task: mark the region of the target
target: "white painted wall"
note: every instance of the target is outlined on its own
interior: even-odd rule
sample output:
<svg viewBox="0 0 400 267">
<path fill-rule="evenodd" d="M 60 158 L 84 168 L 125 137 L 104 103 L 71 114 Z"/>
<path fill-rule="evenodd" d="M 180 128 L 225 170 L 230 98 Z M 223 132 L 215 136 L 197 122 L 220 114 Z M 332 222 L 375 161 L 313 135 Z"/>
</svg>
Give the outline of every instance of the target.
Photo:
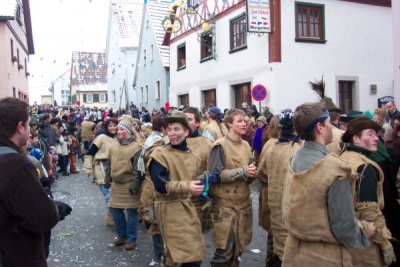
<svg viewBox="0 0 400 267">
<path fill-rule="evenodd" d="M 398 108 L 400 108 L 400 44 L 400 1 L 392 1 L 392 5 L 393 25 L 393 42 L 394 54 L 393 59 L 394 65 L 393 63 L 394 75 L 394 94 L 393 94 L 397 103 Z"/>
<path fill-rule="evenodd" d="M 203 105 L 201 90 L 217 88 L 217 106 L 222 109 L 234 106 L 234 95 L 230 85 L 246 82 L 251 82 L 252 86 L 260 83 L 267 87 L 269 95 L 261 104 L 268 106 L 273 113 L 277 113 L 284 108 L 294 108 L 303 102 L 319 100 L 317 96 L 308 86 L 308 82 L 320 79 L 323 75 L 326 82 L 326 95 L 330 97 L 338 104 L 338 88 L 337 81 L 345 77 L 355 77 L 358 81 L 358 85 L 354 107 L 363 110 L 371 110 L 377 106 L 377 99 L 383 96 L 391 94 L 393 77 L 393 50 L 391 8 L 381 7 L 333 0 L 321 1 L 310 1 L 310 3 L 325 3 L 325 30 L 327 42 L 323 44 L 301 43 L 295 42 L 295 6 L 293 1 L 281 1 L 282 9 L 282 63 L 268 63 L 268 35 L 257 37 L 253 35 L 248 36 L 248 48 L 229 55 L 229 19 L 238 16 L 244 9 L 239 10 L 222 19 L 217 21 L 217 61 L 213 60 L 200 63 L 200 44 L 193 33 L 184 39 L 171 44 L 170 56 L 171 71 L 170 104 L 175 107 L 178 103 L 178 95 L 190 93 L 190 105 L 199 107 Z M 186 41 L 186 68 L 177 72 L 177 46 Z M 376 95 L 370 95 L 370 84 L 377 84 L 378 90 Z"/>
</svg>

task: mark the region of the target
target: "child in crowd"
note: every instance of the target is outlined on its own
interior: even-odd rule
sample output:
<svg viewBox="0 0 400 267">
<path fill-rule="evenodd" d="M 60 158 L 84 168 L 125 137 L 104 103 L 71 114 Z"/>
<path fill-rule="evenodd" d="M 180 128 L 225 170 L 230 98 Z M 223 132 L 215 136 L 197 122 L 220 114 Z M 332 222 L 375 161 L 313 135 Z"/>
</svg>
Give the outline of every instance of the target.
<svg viewBox="0 0 400 267">
<path fill-rule="evenodd" d="M 70 173 L 75 174 L 79 173 L 76 169 L 76 155 L 79 154 L 79 142 L 77 136 L 77 128 L 75 127 L 71 127 L 70 129 L 70 133 L 69 138 L 71 141 L 71 143 L 68 155 L 69 156 L 70 164 Z"/>
<path fill-rule="evenodd" d="M 70 174 L 67 170 L 67 169 L 69 162 L 69 158 L 68 154 L 69 152 L 69 148 L 72 143 L 71 139 L 69 138 L 69 134 L 67 130 L 64 130 L 61 135 L 60 141 L 61 147 L 61 154 L 59 154 L 59 162 L 60 168 L 58 171 L 59 173 L 63 173 L 63 176 L 69 176 Z"/>
<path fill-rule="evenodd" d="M 56 169 L 58 162 L 58 155 L 56 151 L 56 148 L 53 146 L 51 146 L 49 151 L 52 161 L 52 170 L 55 175 L 54 175 L 56 180 L 58 177 L 58 175 L 56 173 Z"/>
</svg>

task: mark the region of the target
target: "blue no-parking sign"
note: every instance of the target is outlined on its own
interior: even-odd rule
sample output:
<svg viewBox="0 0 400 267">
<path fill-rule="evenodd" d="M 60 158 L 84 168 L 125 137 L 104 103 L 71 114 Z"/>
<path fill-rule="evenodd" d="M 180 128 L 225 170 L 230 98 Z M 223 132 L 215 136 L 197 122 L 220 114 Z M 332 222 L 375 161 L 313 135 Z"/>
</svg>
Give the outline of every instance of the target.
<svg viewBox="0 0 400 267">
<path fill-rule="evenodd" d="M 251 92 L 252 98 L 256 101 L 260 102 L 262 101 L 266 98 L 268 94 L 267 90 L 263 85 L 259 84 L 258 84 L 253 87 Z"/>
</svg>

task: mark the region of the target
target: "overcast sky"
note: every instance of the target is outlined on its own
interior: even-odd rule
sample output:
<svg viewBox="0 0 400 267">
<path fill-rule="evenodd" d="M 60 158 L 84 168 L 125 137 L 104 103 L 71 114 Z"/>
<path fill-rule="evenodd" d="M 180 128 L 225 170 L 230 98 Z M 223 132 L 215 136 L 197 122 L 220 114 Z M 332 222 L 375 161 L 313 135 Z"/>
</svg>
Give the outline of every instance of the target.
<svg viewBox="0 0 400 267">
<path fill-rule="evenodd" d="M 32 76 L 29 77 L 30 93 L 30 103 L 37 101 L 39 104 L 41 100 L 40 95 L 51 95 L 48 90 L 52 81 L 70 68 L 72 51 L 95 52 L 105 52 L 106 39 L 108 18 L 109 0 L 35 0 L 30 2 L 34 47 L 35 45 L 35 55 L 31 55 L 28 70 Z"/>
</svg>

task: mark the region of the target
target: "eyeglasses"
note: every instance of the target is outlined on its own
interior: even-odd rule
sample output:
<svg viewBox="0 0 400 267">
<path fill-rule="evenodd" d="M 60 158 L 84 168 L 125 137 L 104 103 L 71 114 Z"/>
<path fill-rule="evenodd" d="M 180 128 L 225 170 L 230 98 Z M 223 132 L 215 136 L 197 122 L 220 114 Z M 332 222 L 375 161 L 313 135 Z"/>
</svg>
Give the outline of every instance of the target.
<svg viewBox="0 0 400 267">
<path fill-rule="evenodd" d="M 370 138 L 373 138 L 378 137 L 378 134 L 374 132 L 370 132 L 368 133 L 367 133 L 363 136 L 366 136 Z"/>
</svg>

